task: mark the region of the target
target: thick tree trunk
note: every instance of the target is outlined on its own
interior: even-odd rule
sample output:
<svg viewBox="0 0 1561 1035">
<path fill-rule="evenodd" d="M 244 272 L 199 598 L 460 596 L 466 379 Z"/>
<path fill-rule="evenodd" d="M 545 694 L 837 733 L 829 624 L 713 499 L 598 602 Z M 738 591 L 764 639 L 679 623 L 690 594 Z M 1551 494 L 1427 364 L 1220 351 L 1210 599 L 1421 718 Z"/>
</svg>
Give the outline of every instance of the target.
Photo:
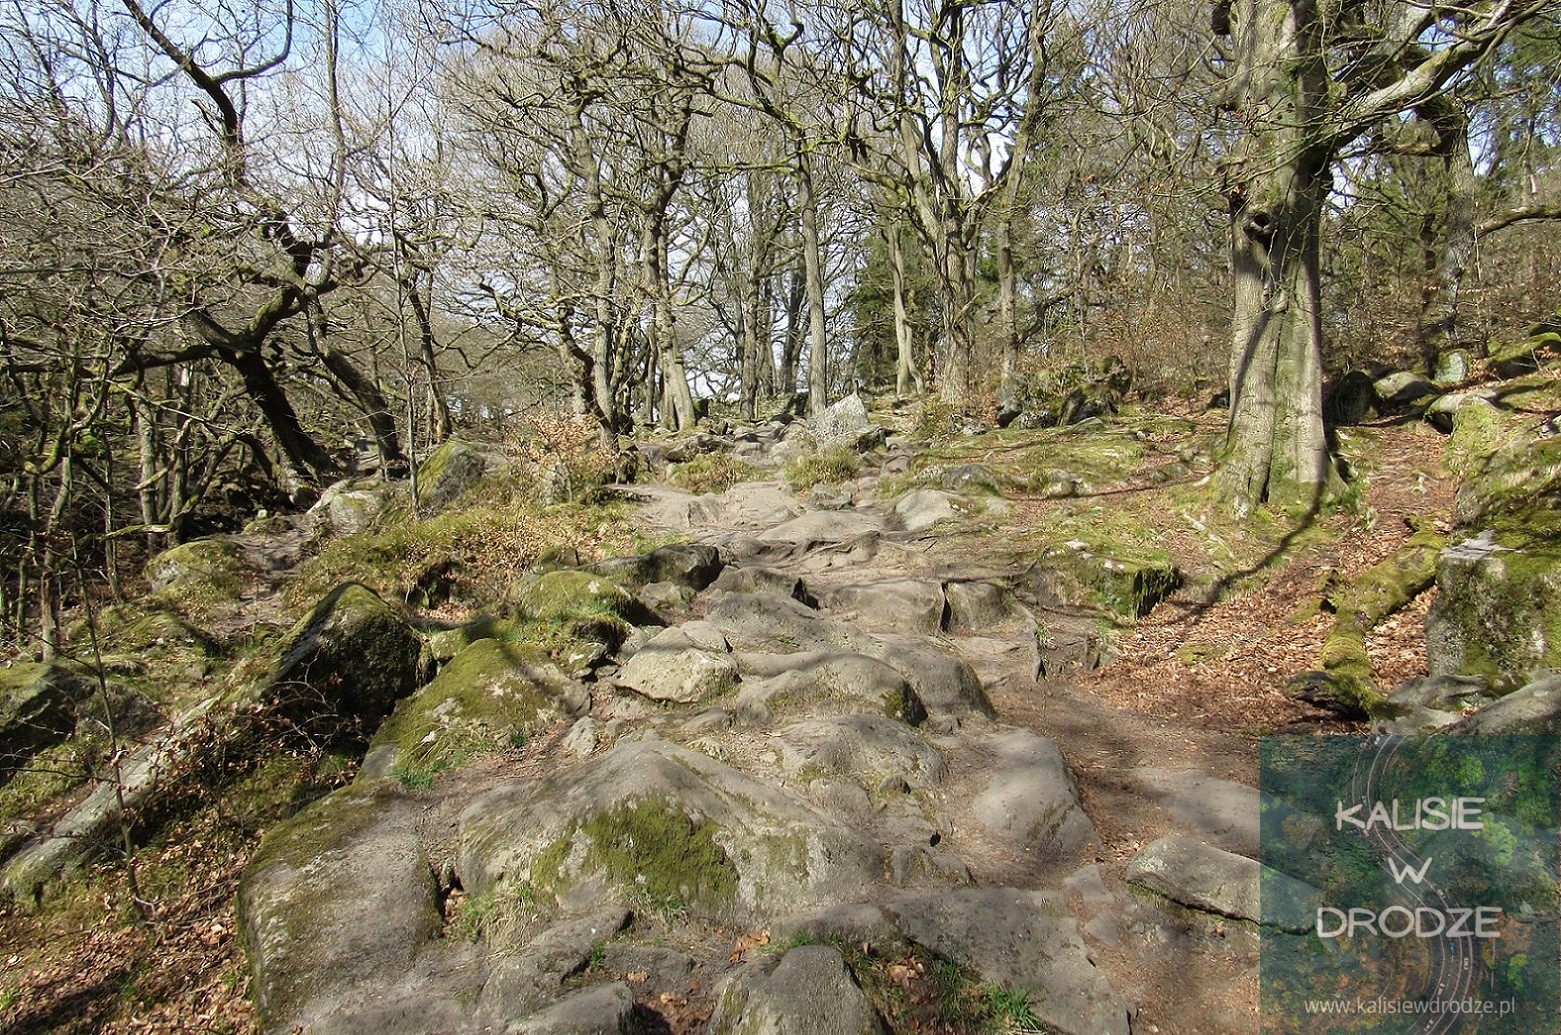
<svg viewBox="0 0 1561 1035">
<path fill-rule="evenodd" d="M 1330 472 L 1321 403 L 1321 352 L 1319 238 L 1323 207 L 1331 182 L 1332 144 L 1320 139 L 1315 127 L 1327 102 L 1328 79 L 1317 38 L 1316 9 L 1286 0 L 1248 0 L 1237 5 L 1238 66 L 1244 71 L 1235 101 L 1250 127 L 1236 156 L 1225 165 L 1225 188 L 1231 204 L 1231 255 L 1235 301 L 1230 362 L 1231 413 L 1224 462 L 1219 478 L 1222 495 L 1234 513 L 1243 515 L 1262 502 L 1313 510 L 1323 502 Z"/>
<path fill-rule="evenodd" d="M 779 375 L 780 394 L 789 396 L 797 391 L 797 373 L 804 334 L 801 321 L 806 297 L 806 274 L 794 269 L 789 276 L 786 308 L 787 326 Z"/>
</svg>

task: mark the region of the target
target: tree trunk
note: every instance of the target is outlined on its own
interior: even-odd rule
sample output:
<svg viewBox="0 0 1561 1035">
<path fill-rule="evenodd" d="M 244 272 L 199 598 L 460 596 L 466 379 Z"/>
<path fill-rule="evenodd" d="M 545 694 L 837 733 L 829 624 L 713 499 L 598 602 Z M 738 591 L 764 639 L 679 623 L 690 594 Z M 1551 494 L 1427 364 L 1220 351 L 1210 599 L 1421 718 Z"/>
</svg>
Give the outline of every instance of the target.
<svg viewBox="0 0 1561 1035">
<path fill-rule="evenodd" d="M 797 372 L 803 339 L 802 316 L 806 295 L 806 275 L 794 269 L 789 276 L 786 313 L 787 323 L 780 374 L 780 394 L 790 396 L 797 391 Z"/>
<path fill-rule="evenodd" d="M 887 232 L 892 279 L 894 329 L 897 348 L 896 367 L 896 394 L 899 399 L 906 399 L 914 390 L 920 392 L 922 388 L 914 354 L 914 338 L 909 318 L 907 299 L 907 280 L 903 236 L 903 217 L 897 214 L 888 227 Z"/>
<path fill-rule="evenodd" d="M 826 336 L 825 287 L 823 273 L 822 249 L 818 229 L 818 210 L 813 175 L 807 153 L 799 149 L 796 155 L 796 178 L 799 191 L 799 203 L 810 337 L 808 413 L 812 416 L 821 413 L 828 405 L 828 358 Z"/>
<path fill-rule="evenodd" d="M 1231 256 L 1235 304 L 1230 361 L 1231 412 L 1224 462 L 1219 478 L 1222 495 L 1235 514 L 1244 515 L 1263 502 L 1313 511 L 1323 502 L 1330 470 L 1322 415 L 1319 238 L 1323 208 L 1331 183 L 1331 144 L 1319 140 L 1315 127 L 1327 102 L 1327 71 L 1317 44 L 1316 10 L 1309 5 L 1279 0 L 1248 0 L 1238 5 L 1239 66 L 1244 72 L 1238 105 L 1249 126 L 1240 151 L 1223 169 L 1231 214 Z"/>
</svg>

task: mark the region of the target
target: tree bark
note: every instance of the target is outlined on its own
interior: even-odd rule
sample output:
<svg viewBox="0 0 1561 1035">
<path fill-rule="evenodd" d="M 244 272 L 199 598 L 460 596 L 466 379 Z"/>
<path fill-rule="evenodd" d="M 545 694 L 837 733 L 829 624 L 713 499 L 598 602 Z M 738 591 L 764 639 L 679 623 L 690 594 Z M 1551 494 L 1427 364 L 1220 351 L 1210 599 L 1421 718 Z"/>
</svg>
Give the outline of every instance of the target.
<svg viewBox="0 0 1561 1035">
<path fill-rule="evenodd" d="M 1327 487 L 1329 467 L 1321 404 L 1321 352 L 1319 242 L 1323 207 L 1331 182 L 1332 149 L 1315 131 L 1327 102 L 1328 78 L 1318 40 L 1315 10 L 1308 4 L 1277 0 L 1243 0 L 1234 13 L 1243 79 L 1237 101 L 1249 127 L 1239 151 L 1224 169 L 1231 216 L 1231 256 L 1235 303 L 1230 360 L 1231 414 L 1220 484 L 1233 512 L 1243 515 L 1262 502 L 1311 510 L 1320 505 Z"/>
<path fill-rule="evenodd" d="M 814 180 L 809 155 L 799 147 L 796 153 L 795 175 L 798 188 L 810 342 L 808 411 L 810 415 L 821 414 L 828 404 L 828 353 L 827 346 L 825 288 L 822 265 L 822 251 L 818 226 L 818 208 Z"/>
</svg>

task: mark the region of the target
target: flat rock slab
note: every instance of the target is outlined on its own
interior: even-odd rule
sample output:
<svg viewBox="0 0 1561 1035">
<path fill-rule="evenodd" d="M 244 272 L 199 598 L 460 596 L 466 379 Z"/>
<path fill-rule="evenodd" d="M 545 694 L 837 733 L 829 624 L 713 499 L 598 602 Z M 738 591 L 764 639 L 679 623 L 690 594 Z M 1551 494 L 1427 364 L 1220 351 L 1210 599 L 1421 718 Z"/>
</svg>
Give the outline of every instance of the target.
<svg viewBox="0 0 1561 1035">
<path fill-rule="evenodd" d="M 1237 782 L 1221 779 L 1196 770 L 1175 771 L 1149 767 L 1129 769 L 1121 776 L 1141 796 L 1159 804 L 1186 833 L 1226 851 L 1254 858 L 1260 854 L 1260 795 L 1258 789 Z"/>
<path fill-rule="evenodd" d="M 846 651 L 863 654 L 873 642 L 871 637 L 850 625 L 827 617 L 788 596 L 771 593 L 724 593 L 714 596 L 707 612 L 707 620 L 718 629 L 734 647 L 747 650 L 763 650 L 779 653 L 795 651 Z"/>
<path fill-rule="evenodd" d="M 810 945 L 791 949 L 782 956 L 763 957 L 733 972 L 717 990 L 715 1010 L 706 1029 L 711 1035 L 887 1035 L 883 1021 L 858 984 L 843 955 L 834 946 Z"/>
<path fill-rule="evenodd" d="M 829 610 L 853 612 L 858 623 L 874 627 L 933 634 L 945 629 L 948 604 L 941 581 L 902 579 L 887 579 L 871 582 L 839 586 L 821 594 L 823 603 Z"/>
<path fill-rule="evenodd" d="M 1056 743 L 1027 730 L 1016 730 L 989 738 L 982 744 L 992 760 L 985 788 L 970 804 L 969 818 L 990 837 L 1017 842 L 1025 851 L 1042 860 L 1078 864 L 1100 838 L 1080 802 L 1073 774 Z"/>
<path fill-rule="evenodd" d="M 1052 1030 L 1070 1035 L 1129 1035 L 1130 1009 L 1090 960 L 1076 923 L 1060 897 L 1049 893 L 1006 888 L 962 889 L 898 900 L 885 908 L 905 937 L 940 956 L 976 969 L 986 980 L 1027 992 L 1032 1012 Z"/>
<path fill-rule="evenodd" d="M 641 1035 L 649 1030 L 639 1018 L 633 993 L 627 984 L 617 982 L 583 989 L 536 1013 L 513 1023 L 506 1030 L 506 1035 Z"/>
<path fill-rule="evenodd" d="M 1185 837 L 1168 837 L 1157 840 L 1141 850 L 1128 867 L 1126 880 L 1190 908 L 1254 923 L 1265 923 L 1287 930 L 1306 930 L 1311 927 L 1317 905 L 1322 903 L 1321 893 L 1304 883 L 1262 866 L 1259 862 Z M 1268 896 L 1266 916 L 1263 899 Z"/>
<path fill-rule="evenodd" d="M 756 538 L 769 547 L 767 553 L 776 558 L 799 558 L 815 552 L 840 549 L 860 544 L 865 540 L 875 540 L 884 529 L 884 521 L 878 516 L 857 511 L 811 511 L 760 533 Z"/>
<path fill-rule="evenodd" d="M 877 786 L 885 777 L 902 777 L 910 787 L 927 789 L 941 783 L 948 773 L 948 764 L 940 752 L 905 724 L 883 715 L 862 714 L 799 722 L 776 734 L 775 741 L 780 747 L 782 768 L 792 777 L 809 774 L 849 776 L 870 787 Z"/>
<path fill-rule="evenodd" d="M 714 629 L 699 623 L 703 628 L 696 628 L 693 635 L 679 627 L 668 628 L 652 638 L 636 651 L 616 678 L 617 684 L 653 700 L 686 704 L 709 700 L 733 690 L 741 680 L 738 669 L 728 653 L 716 646 L 725 642 Z"/>
<path fill-rule="evenodd" d="M 464 889 L 478 895 L 504 882 L 528 882 L 539 901 L 557 900 L 560 909 L 586 910 L 625 893 L 673 903 L 695 916 L 746 923 L 860 894 L 884 872 L 879 845 L 774 784 L 761 782 L 702 754 L 660 740 L 626 741 L 543 779 L 506 783 L 471 802 L 461 816 L 457 868 Z"/>
</svg>

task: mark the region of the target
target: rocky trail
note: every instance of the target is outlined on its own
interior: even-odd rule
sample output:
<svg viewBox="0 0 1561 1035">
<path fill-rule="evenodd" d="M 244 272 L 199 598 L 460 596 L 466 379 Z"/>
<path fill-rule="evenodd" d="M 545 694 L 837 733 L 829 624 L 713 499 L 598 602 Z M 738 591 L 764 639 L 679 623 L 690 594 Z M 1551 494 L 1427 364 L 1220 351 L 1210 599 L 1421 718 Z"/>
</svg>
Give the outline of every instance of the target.
<svg viewBox="0 0 1561 1035">
<path fill-rule="evenodd" d="M 894 503 L 874 499 L 871 476 L 855 484 L 859 503 L 815 510 L 778 482 L 749 482 L 703 498 L 656 484 L 634 488 L 645 532 L 686 538 L 643 559 L 595 565 L 593 572 L 632 588 L 666 626 L 639 627 L 563 722 L 517 755 L 464 768 L 419 791 L 376 776 L 396 771 L 395 748 L 372 751 L 357 781 L 270 837 L 241 888 L 241 909 L 256 951 L 256 1000 L 269 1030 L 348 1031 L 874 1031 L 880 1023 L 859 982 L 902 1004 L 909 1030 L 958 1030 L 936 992 L 939 967 L 967 976 L 955 995 L 1008 995 L 1013 1024 L 1067 1033 L 1241 1031 L 1255 1027 L 1256 904 L 1198 897 L 1218 865 L 1255 882 L 1257 796 L 1250 739 L 1119 711 L 1068 681 L 1078 644 L 1039 642 L 1032 613 L 1007 576 L 930 530 L 956 514 L 950 495 L 924 492 Z M 1192 837 L 1217 858 L 1182 859 L 1162 837 Z M 477 917 L 478 939 L 451 936 L 461 917 Z M 1128 881 L 1130 866 L 1146 869 L 1154 894 Z"/>
<path fill-rule="evenodd" d="M 652 478 L 624 488 L 645 552 L 585 562 L 570 548 L 544 556 L 503 595 L 406 614 L 361 585 L 341 585 L 222 680 L 222 687 L 120 762 L 121 775 L 31 831 L 7 835 L 4 889 L 25 903 L 59 871 L 78 869 L 128 810 L 156 810 L 198 757 L 251 751 L 254 715 L 280 716 L 313 745 L 339 737 L 342 716 L 356 716 L 368 751 L 347 782 L 228 855 L 199 901 L 163 904 L 153 938 L 200 975 L 175 1028 L 194 1030 L 223 1010 L 233 1030 L 324 1033 L 680 1033 L 1245 1032 L 1258 1028 L 1258 734 L 1362 729 L 1283 690 L 1286 678 L 1315 664 L 1343 619 L 1315 602 L 1416 551 L 1418 516 L 1451 511 L 1454 483 L 1433 464 L 1406 475 L 1436 433 L 1419 425 L 1376 431 L 1383 467 L 1357 520 L 1292 550 L 1251 590 L 1192 581 L 1077 539 L 1039 549 L 1016 541 L 1047 520 L 1110 522 L 1117 498 L 1158 484 L 1143 473 L 1175 468 L 1189 484 L 1208 468 L 1186 435 L 1134 432 L 1107 446 L 1140 459 L 1102 487 L 1066 473 L 1059 509 L 1039 510 L 1040 494 L 956 491 L 995 472 L 999 449 L 937 467 L 879 428 L 864 472 L 801 497 L 770 473 L 793 435 L 783 421 L 713 445 L 758 464 L 728 490 L 698 495 Z M 317 543 L 305 518 L 276 519 L 148 568 L 155 585 L 220 580 L 237 595 L 211 622 L 219 634 L 282 619 L 281 585 Z M 1368 631 L 1379 685 L 1393 686 L 1400 731 L 1482 721 L 1436 695 L 1468 692 L 1464 676 L 1427 678 L 1422 624 L 1437 592 L 1420 591 Z M 53 997 L 18 1031 L 59 1028 L 73 969 L 131 981 L 90 938 L 75 959 L 51 963 Z M 1169 557 L 1193 559 L 1198 517 L 1169 495 L 1147 505 Z M 1498 705 L 1521 723 L 1550 722 L 1546 692 L 1529 688 Z M 8 911 L 27 952 L 46 957 L 43 929 Z M 355 525 L 380 502 L 360 493 L 344 511 Z M 1459 547 L 1437 562 L 1477 565 L 1488 555 Z"/>
</svg>

